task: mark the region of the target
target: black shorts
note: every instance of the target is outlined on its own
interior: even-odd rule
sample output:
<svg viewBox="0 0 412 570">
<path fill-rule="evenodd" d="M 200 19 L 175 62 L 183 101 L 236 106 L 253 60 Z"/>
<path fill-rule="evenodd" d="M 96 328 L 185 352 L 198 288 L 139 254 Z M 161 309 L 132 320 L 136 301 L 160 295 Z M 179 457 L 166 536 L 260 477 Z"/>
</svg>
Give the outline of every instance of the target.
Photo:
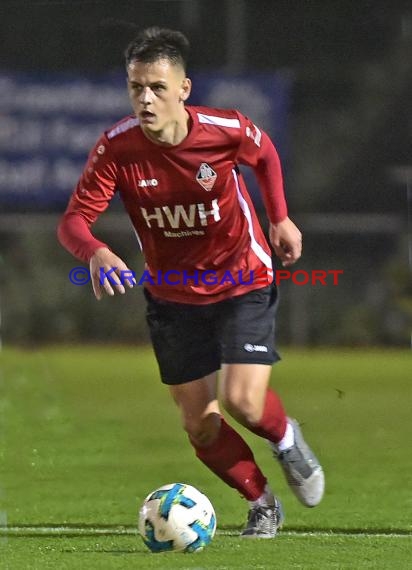
<svg viewBox="0 0 412 570">
<path fill-rule="evenodd" d="M 254 363 L 270 365 L 281 359 L 275 349 L 275 316 L 277 304 L 277 287 L 273 285 L 212 304 L 198 305 L 167 302 L 156 299 L 144 288 L 144 292 L 148 303 L 146 316 L 155 353 L 159 367 L 162 382 L 166 384 L 182 384 L 202 377 L 220 369 L 222 363 Z"/>
</svg>

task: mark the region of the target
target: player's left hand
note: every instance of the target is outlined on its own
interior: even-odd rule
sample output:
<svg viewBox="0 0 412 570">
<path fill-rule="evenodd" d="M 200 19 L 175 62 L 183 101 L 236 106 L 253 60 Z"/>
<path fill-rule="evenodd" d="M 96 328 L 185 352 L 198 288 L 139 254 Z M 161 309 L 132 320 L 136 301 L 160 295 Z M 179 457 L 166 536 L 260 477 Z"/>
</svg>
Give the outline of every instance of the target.
<svg viewBox="0 0 412 570">
<path fill-rule="evenodd" d="M 288 217 L 278 223 L 274 224 L 270 224 L 269 233 L 270 242 L 277 256 L 281 261 L 283 266 L 286 267 L 292 265 L 301 257 L 302 251 L 302 234 L 294 223 Z"/>
</svg>

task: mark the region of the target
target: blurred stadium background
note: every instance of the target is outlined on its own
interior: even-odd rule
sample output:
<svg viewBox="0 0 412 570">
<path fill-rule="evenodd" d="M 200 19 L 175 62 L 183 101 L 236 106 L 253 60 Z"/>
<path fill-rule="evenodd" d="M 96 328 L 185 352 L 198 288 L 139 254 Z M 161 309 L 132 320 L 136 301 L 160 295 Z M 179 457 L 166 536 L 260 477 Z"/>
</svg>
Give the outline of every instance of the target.
<svg viewBox="0 0 412 570">
<path fill-rule="evenodd" d="M 411 144 L 412 40 L 412 10 L 409 1 L 296 1 L 246 0 L 34 1 L 3 0 L 0 9 L 0 256 L 1 339 L 4 345 L 50 343 L 104 342 L 145 343 L 148 339 L 143 317 L 141 290 L 97 304 L 93 299 L 90 286 L 77 287 L 69 282 L 68 271 L 79 264 L 57 244 L 55 228 L 92 145 L 101 131 L 130 111 L 125 90 L 123 50 L 137 29 L 155 24 L 183 30 L 192 42 L 192 54 L 189 69 L 196 85 L 191 103 L 238 108 L 270 133 L 282 156 L 291 216 L 304 231 L 304 256 L 297 269 L 344 269 L 338 286 L 301 287 L 284 281 L 278 333 L 280 345 L 409 346 L 412 313 L 411 282 L 412 148 Z M 143 264 L 133 233 L 120 204 L 116 202 L 94 228 L 138 273 Z M 253 196 L 263 217 L 262 207 L 256 189 Z"/>
</svg>

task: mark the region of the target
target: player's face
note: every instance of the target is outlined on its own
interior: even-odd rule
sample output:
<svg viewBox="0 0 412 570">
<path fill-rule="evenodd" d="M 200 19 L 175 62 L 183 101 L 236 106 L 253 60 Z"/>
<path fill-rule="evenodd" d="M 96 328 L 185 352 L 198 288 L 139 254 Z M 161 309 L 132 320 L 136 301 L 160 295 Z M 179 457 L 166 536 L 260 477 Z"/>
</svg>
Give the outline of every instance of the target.
<svg viewBox="0 0 412 570">
<path fill-rule="evenodd" d="M 184 102 L 190 94 L 191 82 L 185 75 L 183 68 L 178 65 L 174 65 L 165 58 L 152 63 L 134 62 L 128 65 L 127 71 L 128 75 L 128 90 L 133 109 L 140 122 L 142 129 L 152 133 L 161 132 L 174 122 L 182 120 L 185 115 Z"/>
</svg>

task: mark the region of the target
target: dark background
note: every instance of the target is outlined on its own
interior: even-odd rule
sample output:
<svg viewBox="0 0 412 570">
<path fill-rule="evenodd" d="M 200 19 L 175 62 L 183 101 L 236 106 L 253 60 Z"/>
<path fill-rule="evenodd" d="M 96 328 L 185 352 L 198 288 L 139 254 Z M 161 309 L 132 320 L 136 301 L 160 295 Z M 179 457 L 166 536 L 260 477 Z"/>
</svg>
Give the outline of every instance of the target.
<svg viewBox="0 0 412 570">
<path fill-rule="evenodd" d="M 88 74 L 122 69 L 124 48 L 139 28 L 154 24 L 179 28 L 189 36 L 192 46 L 190 69 L 289 70 L 294 74 L 294 89 L 291 104 L 292 167 L 289 179 L 291 205 L 305 211 L 320 206 L 328 209 L 378 211 L 396 210 L 404 204 L 401 191 L 388 194 L 388 167 L 409 163 L 411 154 L 411 106 L 409 102 L 412 85 L 412 10 L 409 2 L 347 1 L 194 0 L 80 1 L 3 1 L 1 5 L 0 32 L 1 67 L 6 70 L 37 71 L 72 71 Z"/>
<path fill-rule="evenodd" d="M 189 70 L 215 70 L 247 72 L 285 70 L 294 76 L 289 115 L 289 153 L 285 166 L 287 195 L 292 217 L 305 231 L 305 255 L 299 268 L 345 268 L 346 280 L 341 287 L 310 291 L 285 287 L 283 295 L 284 326 L 281 339 L 292 343 L 409 344 L 409 320 L 411 315 L 408 223 L 407 188 L 411 162 L 412 16 L 411 2 L 357 1 L 184 0 L 144 1 L 2 1 L 0 8 L 0 70 L 43 74 L 49 72 L 73 72 L 84 75 L 122 70 L 123 51 L 138 29 L 152 24 L 180 29 L 188 35 L 192 48 Z M 63 264 L 77 265 L 62 251 L 51 269 L 47 264 L 53 256 L 47 248 L 55 248 L 54 221 L 45 221 L 40 233 L 38 222 L 24 224 L 27 236 L 9 214 L 0 219 L 3 267 L 12 265 L 17 277 L 25 267 L 25 279 L 40 288 L 30 302 L 17 295 L 8 270 L 2 276 L 3 334 L 12 341 L 108 339 L 108 331 L 87 303 L 80 316 L 72 317 L 72 303 L 82 303 L 86 293 L 72 286 L 68 294 L 61 285 L 59 300 L 40 280 L 44 271 L 54 273 Z M 134 333 L 131 327 L 121 327 L 117 339 L 131 341 Z M 50 291 L 47 301 L 42 298 L 46 288 Z M 90 319 L 101 323 L 91 328 Z M 33 267 L 33 256 L 39 262 Z"/>
</svg>

